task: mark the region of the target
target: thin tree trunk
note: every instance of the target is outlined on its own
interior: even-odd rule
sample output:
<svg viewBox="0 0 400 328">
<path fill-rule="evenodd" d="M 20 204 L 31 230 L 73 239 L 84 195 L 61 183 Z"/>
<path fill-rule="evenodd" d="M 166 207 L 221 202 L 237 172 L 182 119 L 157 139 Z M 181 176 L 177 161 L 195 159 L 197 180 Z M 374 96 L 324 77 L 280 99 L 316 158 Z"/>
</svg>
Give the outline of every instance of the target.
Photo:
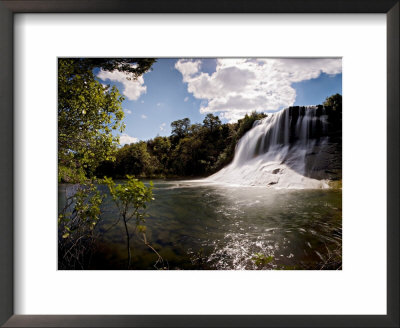
<svg viewBox="0 0 400 328">
<path fill-rule="evenodd" d="M 123 217 L 127 239 L 127 243 L 128 257 L 128 269 L 130 269 L 131 263 L 131 257 L 130 242 L 130 238 L 125 215 Z"/>
</svg>

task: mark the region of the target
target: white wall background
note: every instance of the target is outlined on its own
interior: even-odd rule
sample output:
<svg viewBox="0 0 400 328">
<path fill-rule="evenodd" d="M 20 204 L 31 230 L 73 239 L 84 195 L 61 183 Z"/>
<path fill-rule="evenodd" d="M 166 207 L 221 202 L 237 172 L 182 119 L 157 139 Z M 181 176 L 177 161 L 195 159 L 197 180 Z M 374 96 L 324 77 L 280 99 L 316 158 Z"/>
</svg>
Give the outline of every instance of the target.
<svg viewBox="0 0 400 328">
<path fill-rule="evenodd" d="M 386 314 L 386 19 L 383 15 L 91 15 L 19 14 L 15 21 L 15 188 L 15 314 Z M 343 56 L 343 70 L 343 271 L 207 271 L 117 271 L 75 272 L 57 271 L 57 181 L 56 177 L 57 117 L 57 56 L 92 56 L 183 57 L 216 56 L 296 57 Z"/>
</svg>

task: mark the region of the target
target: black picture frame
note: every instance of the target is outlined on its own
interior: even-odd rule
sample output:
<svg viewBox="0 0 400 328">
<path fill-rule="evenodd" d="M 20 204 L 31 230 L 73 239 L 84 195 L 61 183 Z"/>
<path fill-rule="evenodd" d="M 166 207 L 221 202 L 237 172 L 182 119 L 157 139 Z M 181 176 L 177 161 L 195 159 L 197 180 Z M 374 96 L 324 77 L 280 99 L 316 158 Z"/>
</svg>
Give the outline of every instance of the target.
<svg viewBox="0 0 400 328">
<path fill-rule="evenodd" d="M 201 327 L 392 327 L 399 327 L 399 170 L 399 18 L 399 0 L 210 0 L 196 1 L 174 0 L 131 0 L 58 0 L 0 0 L 0 151 L 0 323 L 6 327 Z M 14 172 L 13 117 L 13 19 L 15 13 L 385 13 L 387 17 L 387 315 L 293 315 L 289 316 L 275 315 L 230 316 L 226 315 L 197 315 L 193 316 L 183 315 L 120 315 L 116 316 L 62 315 L 14 315 L 13 304 L 13 216 L 14 198 L 13 178 Z"/>
</svg>

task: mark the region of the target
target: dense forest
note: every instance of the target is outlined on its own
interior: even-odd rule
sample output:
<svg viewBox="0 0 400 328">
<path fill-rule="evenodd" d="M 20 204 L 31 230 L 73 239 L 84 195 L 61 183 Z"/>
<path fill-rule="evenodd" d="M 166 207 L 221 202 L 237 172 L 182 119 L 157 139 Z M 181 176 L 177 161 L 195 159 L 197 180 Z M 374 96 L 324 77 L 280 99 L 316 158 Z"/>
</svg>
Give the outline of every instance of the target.
<svg viewBox="0 0 400 328">
<path fill-rule="evenodd" d="M 107 176 L 115 178 L 123 178 L 128 174 L 143 178 L 170 178 L 208 175 L 217 171 L 229 163 L 233 159 L 235 147 L 238 141 L 247 131 L 251 129 L 255 121 L 264 118 L 266 114 L 253 112 L 237 122 L 222 124 L 218 116 L 209 113 L 203 120 L 203 124 L 192 124 L 188 118 L 171 122 L 172 134 L 168 137 L 157 136 L 153 139 L 125 145 L 116 152 L 114 161 L 104 161 L 100 164 L 95 173 L 100 178 Z"/>
</svg>

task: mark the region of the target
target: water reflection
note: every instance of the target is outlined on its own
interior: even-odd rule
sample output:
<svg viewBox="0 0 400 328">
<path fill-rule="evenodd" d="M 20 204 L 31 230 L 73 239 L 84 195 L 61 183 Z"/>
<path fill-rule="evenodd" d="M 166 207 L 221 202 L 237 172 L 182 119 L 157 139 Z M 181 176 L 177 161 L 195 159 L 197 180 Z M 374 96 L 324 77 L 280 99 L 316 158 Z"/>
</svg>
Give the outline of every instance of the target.
<svg viewBox="0 0 400 328">
<path fill-rule="evenodd" d="M 151 244 L 168 263 L 169 269 L 337 269 L 341 267 L 342 224 L 341 215 L 341 191 L 333 190 L 277 190 L 253 187 L 229 187 L 218 185 L 211 185 L 190 181 L 156 181 L 154 190 L 155 200 L 148 208 L 147 237 Z M 126 269 L 126 248 L 123 225 L 119 224 L 107 231 L 117 217 L 117 212 L 109 196 L 102 206 L 103 214 L 102 221 L 97 228 L 101 235 L 91 265 L 91 269 Z M 136 269 L 153 269 L 157 256 L 136 238 L 133 243 L 132 267 Z M 254 261 L 255 255 L 263 257 L 273 257 L 272 261 L 261 264 Z M 60 202 L 66 186 L 60 185 Z M 104 186 L 98 186 L 105 191 Z"/>
</svg>

